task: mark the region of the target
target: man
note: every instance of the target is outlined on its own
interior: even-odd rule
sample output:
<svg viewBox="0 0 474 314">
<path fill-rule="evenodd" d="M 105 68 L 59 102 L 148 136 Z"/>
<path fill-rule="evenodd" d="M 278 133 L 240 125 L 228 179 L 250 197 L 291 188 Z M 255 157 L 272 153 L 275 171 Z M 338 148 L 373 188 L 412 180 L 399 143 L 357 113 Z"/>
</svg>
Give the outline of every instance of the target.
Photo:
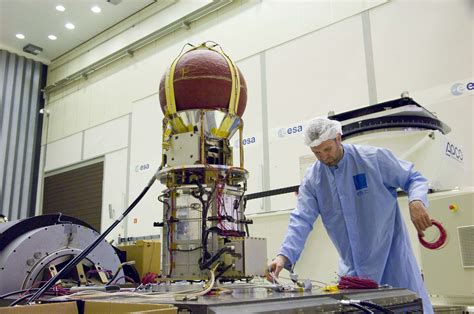
<svg viewBox="0 0 474 314">
<path fill-rule="evenodd" d="M 397 201 L 397 188 L 401 188 L 408 193 L 409 207 L 412 222 L 420 235 L 432 224 L 426 209 L 428 188 L 426 179 L 413 169 L 413 164 L 398 159 L 387 149 L 341 143 L 342 128 L 340 122 L 321 118 L 314 118 L 304 130 L 305 142 L 311 149 L 318 159 L 308 170 L 299 189 L 297 205 L 290 215 L 290 221 L 287 233 L 278 255 L 269 265 L 277 277 L 283 266 L 287 268 L 297 261 L 314 222 L 320 214 L 327 231 L 340 256 L 339 274 L 367 277 L 380 283 L 409 289 L 417 293 L 423 300 L 425 313 L 432 313 L 433 309 L 423 283 L 421 274 L 413 253 Z"/>
</svg>

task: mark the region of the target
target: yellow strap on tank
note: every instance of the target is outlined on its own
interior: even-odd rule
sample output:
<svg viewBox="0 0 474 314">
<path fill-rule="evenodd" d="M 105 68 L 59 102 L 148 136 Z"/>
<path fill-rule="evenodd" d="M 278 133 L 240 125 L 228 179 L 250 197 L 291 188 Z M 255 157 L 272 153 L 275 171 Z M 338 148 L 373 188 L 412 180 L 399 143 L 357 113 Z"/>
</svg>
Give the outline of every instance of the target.
<svg viewBox="0 0 474 314">
<path fill-rule="evenodd" d="M 176 103 L 174 91 L 174 74 L 176 66 L 180 59 L 185 53 L 198 49 L 208 49 L 220 54 L 227 62 L 231 75 L 232 81 L 228 112 L 218 128 L 212 130 L 215 135 L 221 137 L 227 137 L 233 124 L 235 123 L 235 116 L 238 110 L 238 106 L 240 97 L 240 79 L 237 67 L 235 65 L 231 59 L 221 50 L 223 49 L 218 50 L 207 46 L 208 41 L 198 46 L 193 48 L 179 55 L 173 62 L 166 74 L 165 81 L 165 92 L 167 105 L 166 108 L 166 115 L 168 116 L 173 129 L 179 132 L 186 132 L 192 130 L 192 125 L 187 126 L 180 117 L 176 114 Z"/>
<path fill-rule="evenodd" d="M 166 114 L 170 121 L 171 127 L 179 133 L 191 131 L 192 129 L 192 125 L 187 125 L 183 122 L 182 118 L 177 115 L 176 108 L 176 102 L 174 90 L 174 74 L 176 66 L 179 61 L 184 54 L 190 51 L 197 49 L 197 46 L 185 52 L 181 52 L 175 59 L 166 73 L 165 81 L 165 85 L 166 107 Z"/>
<path fill-rule="evenodd" d="M 221 137 L 229 137 L 230 130 L 235 121 L 235 117 L 239 105 L 240 93 L 240 79 L 239 72 L 237 68 L 234 63 L 222 50 L 222 47 L 219 52 L 219 50 L 210 47 L 204 46 L 208 49 L 218 53 L 223 56 L 229 67 L 231 78 L 232 76 L 232 84 L 230 93 L 229 108 L 228 112 L 222 121 L 218 129 L 212 129 L 214 135 Z"/>
</svg>

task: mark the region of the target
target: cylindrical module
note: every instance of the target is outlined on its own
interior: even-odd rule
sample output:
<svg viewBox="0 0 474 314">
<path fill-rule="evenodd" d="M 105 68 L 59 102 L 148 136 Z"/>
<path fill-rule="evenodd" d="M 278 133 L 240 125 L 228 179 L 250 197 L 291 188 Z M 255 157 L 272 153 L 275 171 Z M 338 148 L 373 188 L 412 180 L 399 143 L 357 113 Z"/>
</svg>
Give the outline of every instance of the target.
<svg viewBox="0 0 474 314">
<path fill-rule="evenodd" d="M 243 124 L 242 117 L 246 106 L 247 92 L 244 77 L 228 56 L 213 43 L 205 43 L 197 47 L 194 47 L 177 57 L 163 77 L 160 84 L 160 103 L 165 116 L 163 122 L 163 160 L 162 169 L 157 175 L 158 180 L 168 188 L 158 198 L 163 204 L 163 242 L 162 275 L 175 280 L 198 280 L 208 278 L 208 269 L 215 268 L 218 276 L 231 279 L 246 278 L 253 276 L 245 267 L 244 248 L 249 241 L 247 237 L 247 225 L 252 222 L 246 218 L 244 196 L 247 186 L 248 171 L 243 168 L 243 147 L 239 144 L 240 166 L 233 166 L 233 150 L 229 140 L 236 132 L 241 140 Z"/>
<path fill-rule="evenodd" d="M 226 166 L 206 165 L 198 165 L 187 167 L 173 167 L 161 172 L 161 179 L 169 188 L 159 197 L 164 206 L 163 247 L 162 272 L 165 276 L 178 279 L 197 280 L 207 277 L 207 269 L 219 262 L 223 263 L 218 271 L 229 267 L 226 277 L 245 277 L 242 270 L 234 267 L 232 262 L 227 265 L 223 260 L 239 253 L 228 244 L 235 238 L 242 238 L 246 236 L 245 225 L 249 222 L 244 215 L 244 206 L 243 199 L 247 174 L 246 170 Z"/>
</svg>

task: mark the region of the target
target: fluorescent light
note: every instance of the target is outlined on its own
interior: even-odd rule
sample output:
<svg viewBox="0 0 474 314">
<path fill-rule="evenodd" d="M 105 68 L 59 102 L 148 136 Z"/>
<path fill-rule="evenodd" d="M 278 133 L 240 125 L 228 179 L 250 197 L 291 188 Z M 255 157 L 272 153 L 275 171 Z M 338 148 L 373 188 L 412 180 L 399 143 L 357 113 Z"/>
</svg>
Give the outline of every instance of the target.
<svg viewBox="0 0 474 314">
<path fill-rule="evenodd" d="M 18 39 L 24 39 L 25 37 L 23 34 L 19 33 L 15 35 Z"/>
<path fill-rule="evenodd" d="M 101 12 L 101 8 L 98 6 L 93 6 L 91 9 L 91 11 L 95 13 L 99 13 Z"/>
<path fill-rule="evenodd" d="M 55 40 L 58 38 L 54 35 L 50 34 L 49 36 L 48 34 L 48 38 L 51 40 Z"/>
<path fill-rule="evenodd" d="M 61 12 L 65 11 L 65 7 L 61 5 L 57 5 L 56 8 L 56 10 Z"/>
<path fill-rule="evenodd" d="M 66 23 L 65 26 L 67 28 L 71 30 L 76 28 L 75 27 L 72 23 Z"/>
</svg>

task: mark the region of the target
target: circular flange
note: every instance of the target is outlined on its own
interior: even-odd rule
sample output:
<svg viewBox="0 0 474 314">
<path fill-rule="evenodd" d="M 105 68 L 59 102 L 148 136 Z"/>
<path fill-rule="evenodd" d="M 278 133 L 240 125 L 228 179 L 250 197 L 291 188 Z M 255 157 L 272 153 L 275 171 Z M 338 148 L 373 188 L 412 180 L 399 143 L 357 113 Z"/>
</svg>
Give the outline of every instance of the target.
<svg viewBox="0 0 474 314">
<path fill-rule="evenodd" d="M 65 261 L 72 254 L 76 255 L 81 252 L 99 236 L 97 232 L 81 225 L 71 224 L 70 223 L 52 225 L 31 230 L 17 237 L 7 245 L 4 249 L 0 251 L 0 294 L 30 287 L 33 282 L 38 278 L 40 273 L 51 264 L 56 266 Z M 99 265 L 106 270 L 117 271 L 120 261 L 114 249 L 108 242 L 104 240 L 87 256 L 88 263 Z"/>
</svg>

